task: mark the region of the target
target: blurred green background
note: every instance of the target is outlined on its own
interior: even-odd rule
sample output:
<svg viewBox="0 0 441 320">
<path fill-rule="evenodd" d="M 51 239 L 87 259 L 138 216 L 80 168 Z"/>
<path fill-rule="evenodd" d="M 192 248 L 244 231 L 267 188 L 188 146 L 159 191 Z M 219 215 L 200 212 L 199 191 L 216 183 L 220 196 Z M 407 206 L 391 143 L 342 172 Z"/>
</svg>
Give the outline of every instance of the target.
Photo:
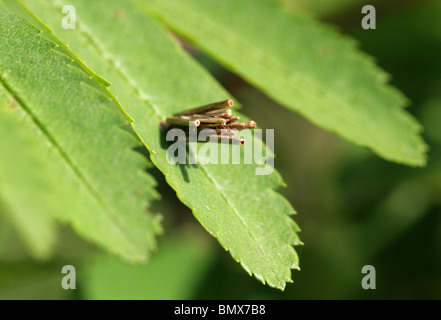
<svg viewBox="0 0 441 320">
<path fill-rule="evenodd" d="M 187 207 L 180 203 L 160 172 L 155 167 L 148 170 L 159 182 L 158 190 L 163 199 L 152 204 L 151 211 L 162 213 L 165 233 L 159 238 L 159 247 L 148 265 L 140 266 L 128 265 L 84 242 L 68 227 L 60 226 L 60 240 L 54 257 L 49 261 L 35 261 L 28 256 L 15 231 L 0 213 L 0 299 L 441 299 L 441 58 L 441 6 L 435 1 L 369 1 L 377 8 L 377 30 L 361 29 L 361 7 L 368 2 L 355 0 L 326 1 L 274 0 L 296 10 L 309 11 L 320 20 L 336 25 L 343 32 L 357 39 L 362 50 L 374 56 L 380 66 L 391 74 L 391 83 L 413 101 L 409 110 L 424 126 L 424 137 L 430 148 L 428 165 L 424 168 L 413 168 L 384 161 L 375 155 L 315 126 L 299 116 L 283 108 L 235 75 L 230 73 L 190 45 L 184 45 L 243 106 L 243 113 L 256 121 L 260 128 L 275 128 L 275 165 L 289 186 L 280 191 L 293 205 L 299 213 L 295 218 L 302 230 L 300 236 L 305 245 L 297 248 L 300 258 L 301 271 L 293 271 L 294 283 L 288 285 L 284 292 L 264 286 L 246 273 L 196 221 Z M 77 290 L 61 289 L 61 268 L 68 264 L 75 266 L 77 273 Z M 363 290 L 361 269 L 364 265 L 373 265 L 376 269 L 376 290 Z"/>
</svg>

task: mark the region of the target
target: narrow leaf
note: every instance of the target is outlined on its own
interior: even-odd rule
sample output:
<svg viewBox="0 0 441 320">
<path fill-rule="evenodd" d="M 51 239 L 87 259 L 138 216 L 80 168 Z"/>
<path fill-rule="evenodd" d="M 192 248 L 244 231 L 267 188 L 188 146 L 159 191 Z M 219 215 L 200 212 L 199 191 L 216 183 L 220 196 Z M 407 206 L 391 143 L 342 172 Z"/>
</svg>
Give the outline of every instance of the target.
<svg viewBox="0 0 441 320">
<path fill-rule="evenodd" d="M 255 176 L 256 164 L 219 165 L 215 164 L 175 165 L 167 161 L 167 144 L 164 133 L 160 130 L 160 122 L 179 111 L 232 97 L 203 69 L 197 64 L 153 21 L 129 1 L 95 1 L 92 6 L 89 1 L 75 1 L 77 16 L 77 30 L 64 30 L 59 25 L 61 7 L 69 2 L 59 1 L 29 2 L 30 8 L 55 31 L 56 35 L 69 44 L 70 48 L 90 66 L 112 83 L 110 89 L 117 97 L 129 115 L 134 119 L 133 128 L 150 151 L 152 161 L 165 175 L 168 183 L 175 189 L 180 200 L 192 209 L 196 218 L 249 273 L 254 275 L 262 282 L 281 289 L 285 288 L 285 283 L 291 281 L 290 268 L 298 268 L 298 258 L 292 246 L 300 243 L 296 234 L 298 228 L 289 215 L 295 212 L 287 200 L 273 190 L 283 185 L 283 181 L 276 171 L 269 175 Z M 257 145 L 261 147 L 259 139 L 255 139 Z M 246 142 L 253 145 L 253 138 Z"/>
<path fill-rule="evenodd" d="M 414 166 L 424 166 L 426 147 L 419 133 L 421 127 L 417 121 L 402 108 L 407 102 L 402 93 L 386 84 L 388 76 L 374 65 L 371 58 L 356 49 L 352 40 L 342 36 L 302 14 L 285 11 L 277 3 L 264 0 L 230 0 L 216 1 L 194 0 L 155 0 L 139 1 L 147 10 L 158 16 L 172 28 L 234 72 L 240 75 L 286 107 L 300 113 L 316 124 L 362 146 L 368 147 L 385 159 Z"/>
<path fill-rule="evenodd" d="M 46 197 L 52 213 L 59 220 L 71 223 L 78 233 L 112 252 L 130 261 L 143 261 L 155 246 L 154 234 L 160 230 L 157 219 L 146 213 L 147 202 L 155 198 L 154 180 L 144 172 L 145 160 L 131 149 L 137 145 L 136 140 L 120 127 L 129 124 L 109 96 L 82 70 L 80 65 L 62 51 L 57 44 L 47 39 L 43 33 L 12 13 L 0 1 L 0 87 L 8 94 L 7 98 L 16 104 L 15 118 L 23 118 L 22 127 L 23 134 L 32 136 L 32 147 L 45 156 L 44 178 L 50 192 Z M 30 162 L 22 164 L 29 167 L 34 164 Z M 17 193 L 24 191 L 17 187 Z M 8 139 L 4 135 L 0 139 Z"/>
</svg>

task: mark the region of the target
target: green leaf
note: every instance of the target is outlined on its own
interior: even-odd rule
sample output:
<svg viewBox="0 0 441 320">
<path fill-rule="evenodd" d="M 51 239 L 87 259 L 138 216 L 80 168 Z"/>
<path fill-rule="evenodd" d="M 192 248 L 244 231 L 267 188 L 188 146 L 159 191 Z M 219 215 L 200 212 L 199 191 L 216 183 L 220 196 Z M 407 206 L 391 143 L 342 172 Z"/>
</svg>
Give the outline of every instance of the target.
<svg viewBox="0 0 441 320">
<path fill-rule="evenodd" d="M 144 157 L 130 149 L 138 145 L 137 141 L 127 132 L 120 128 L 128 122 L 109 96 L 83 71 L 78 63 L 59 49 L 57 44 L 47 39 L 43 33 L 12 13 L 0 1 L 0 86 L 2 94 L 2 109 L 15 105 L 7 111 L 14 120 L 14 125 L 8 136 L 0 135 L 0 140 L 6 140 L 12 157 L 20 159 L 10 173 L 6 172 L 8 158 L 0 158 L 2 189 L 10 188 L 15 198 L 11 200 L 7 193 L 0 194 L 16 207 L 20 216 L 33 215 L 32 204 L 39 211 L 47 210 L 49 214 L 64 222 L 69 222 L 79 234 L 127 260 L 141 261 L 146 259 L 149 251 L 155 248 L 154 234 L 160 230 L 157 219 L 145 213 L 147 203 L 155 198 L 154 180 L 143 171 L 146 165 Z M 37 188 L 38 177 L 45 183 L 43 188 Z M 44 192 L 43 203 L 35 202 Z M 19 206 L 18 201 L 29 202 L 27 206 Z M 44 231 L 33 230 L 38 238 Z M 42 170 L 38 173 L 26 174 L 31 170 Z M 18 181 L 23 181 L 19 186 Z"/>
<path fill-rule="evenodd" d="M 421 127 L 417 121 L 401 108 L 407 103 L 406 98 L 397 90 L 387 84 L 388 75 L 373 64 L 372 59 L 356 49 L 353 41 L 316 22 L 304 14 L 285 11 L 277 3 L 264 0 L 233 0 L 215 1 L 195 0 L 139 1 L 145 9 L 160 17 L 167 25 L 188 39 L 228 68 L 259 88 L 279 103 L 301 114 L 319 126 L 336 133 L 352 142 L 369 148 L 385 159 L 414 166 L 422 166 L 426 163 L 425 155 L 426 147 L 419 133 Z"/>
<path fill-rule="evenodd" d="M 70 48 L 90 66 L 112 83 L 110 90 L 116 95 L 126 111 L 134 120 L 132 127 L 150 151 L 152 161 L 164 174 L 168 183 L 176 190 L 178 198 L 192 210 L 195 217 L 247 271 L 264 283 L 282 289 L 291 281 L 290 268 L 298 268 L 298 257 L 292 246 L 300 243 L 296 233 L 299 229 L 289 216 L 295 212 L 287 200 L 273 190 L 284 184 L 277 171 L 265 176 L 254 175 L 258 164 L 218 165 L 214 164 L 174 165 L 168 162 L 166 157 L 167 147 L 164 134 L 160 131 L 160 121 L 178 111 L 199 105 L 229 98 L 229 94 L 203 69 L 197 64 L 152 20 L 129 1 L 95 1 L 92 6 L 89 1 L 75 1 L 77 30 L 65 30 L 60 27 L 61 8 L 67 1 L 42 1 L 29 3 L 30 8 L 53 29 L 56 35 L 69 44 Z M 256 138 L 256 144 L 260 147 L 260 140 Z M 246 143 L 253 145 L 252 139 Z"/>
</svg>

